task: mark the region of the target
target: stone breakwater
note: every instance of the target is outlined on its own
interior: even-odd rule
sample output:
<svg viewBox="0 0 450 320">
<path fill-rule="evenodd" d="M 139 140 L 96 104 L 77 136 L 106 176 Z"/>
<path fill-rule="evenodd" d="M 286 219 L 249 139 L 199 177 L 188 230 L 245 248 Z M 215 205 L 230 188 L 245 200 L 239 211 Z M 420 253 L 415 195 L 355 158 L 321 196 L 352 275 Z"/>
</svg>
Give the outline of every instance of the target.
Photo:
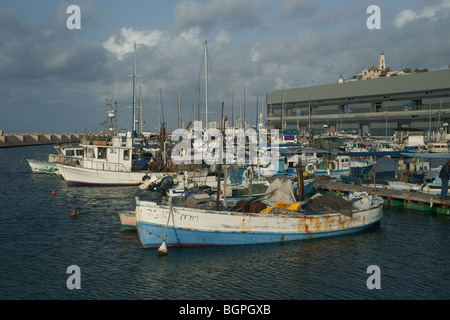
<svg viewBox="0 0 450 320">
<path fill-rule="evenodd" d="M 65 143 L 72 143 L 79 142 L 83 137 L 88 136 L 91 138 L 101 140 L 106 138 L 106 135 L 102 134 L 89 134 L 89 135 L 78 133 L 59 134 L 47 133 L 5 133 L 0 129 L 0 148 L 15 147 L 27 146 L 40 145 L 47 145 Z"/>
</svg>

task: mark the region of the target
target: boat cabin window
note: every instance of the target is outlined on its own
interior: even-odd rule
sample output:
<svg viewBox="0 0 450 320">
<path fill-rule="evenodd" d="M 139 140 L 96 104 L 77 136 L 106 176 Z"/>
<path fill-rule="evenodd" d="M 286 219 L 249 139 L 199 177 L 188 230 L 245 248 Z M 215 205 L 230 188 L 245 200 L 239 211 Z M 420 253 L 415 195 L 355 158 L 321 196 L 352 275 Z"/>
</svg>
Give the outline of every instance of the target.
<svg viewBox="0 0 450 320">
<path fill-rule="evenodd" d="M 123 156 L 123 160 L 128 160 L 130 159 L 129 150 L 124 150 Z"/>
<path fill-rule="evenodd" d="M 67 149 L 65 153 L 67 157 L 68 156 L 74 156 L 75 154 L 75 150 L 71 149 Z"/>
<path fill-rule="evenodd" d="M 106 159 L 107 149 L 105 148 L 98 148 L 98 159 Z"/>
<path fill-rule="evenodd" d="M 95 158 L 95 153 L 93 148 L 87 148 L 86 151 L 86 158 Z"/>
<path fill-rule="evenodd" d="M 82 149 L 77 149 L 76 151 L 76 155 L 79 156 L 83 156 L 83 152 L 84 153 Z"/>
</svg>

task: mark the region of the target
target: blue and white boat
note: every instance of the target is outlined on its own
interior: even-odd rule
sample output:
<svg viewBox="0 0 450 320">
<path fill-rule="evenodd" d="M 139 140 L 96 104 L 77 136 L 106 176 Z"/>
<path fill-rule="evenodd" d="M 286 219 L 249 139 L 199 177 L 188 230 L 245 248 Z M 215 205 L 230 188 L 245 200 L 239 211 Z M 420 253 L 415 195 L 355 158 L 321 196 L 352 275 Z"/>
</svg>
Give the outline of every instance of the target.
<svg viewBox="0 0 450 320">
<path fill-rule="evenodd" d="M 164 205 L 151 201 L 146 201 L 136 198 L 136 218 L 139 237 L 143 246 L 149 248 L 158 248 L 163 242 L 168 246 L 201 246 L 255 244 L 291 241 L 347 234 L 365 229 L 379 222 L 383 215 L 383 198 L 370 196 L 370 201 L 366 201 L 367 205 L 363 206 L 354 206 L 350 213 L 344 213 L 339 210 L 325 213 L 309 213 L 287 210 L 282 213 L 245 213 L 233 211 L 217 211 L 205 209 L 189 208 L 181 206 Z"/>
</svg>

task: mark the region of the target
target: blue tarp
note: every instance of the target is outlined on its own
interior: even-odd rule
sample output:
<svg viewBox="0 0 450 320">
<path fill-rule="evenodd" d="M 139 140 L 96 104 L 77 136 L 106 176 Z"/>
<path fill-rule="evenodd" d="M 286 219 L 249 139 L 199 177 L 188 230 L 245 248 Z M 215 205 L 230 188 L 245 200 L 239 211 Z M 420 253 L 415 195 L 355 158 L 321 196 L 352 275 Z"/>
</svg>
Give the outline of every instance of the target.
<svg viewBox="0 0 450 320">
<path fill-rule="evenodd" d="M 286 136 L 287 135 L 296 135 L 300 132 L 297 130 L 281 130 L 283 131 L 279 131 L 279 133 Z"/>
</svg>

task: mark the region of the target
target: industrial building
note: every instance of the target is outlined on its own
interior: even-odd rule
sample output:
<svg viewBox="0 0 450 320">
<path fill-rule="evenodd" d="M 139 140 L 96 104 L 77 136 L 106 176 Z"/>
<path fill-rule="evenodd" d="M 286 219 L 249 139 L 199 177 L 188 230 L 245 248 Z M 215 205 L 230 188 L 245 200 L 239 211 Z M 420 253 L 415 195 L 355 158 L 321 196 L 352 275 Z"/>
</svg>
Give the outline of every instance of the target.
<svg viewBox="0 0 450 320">
<path fill-rule="evenodd" d="M 311 130 L 315 133 L 320 133 L 325 131 L 338 132 L 343 131 L 363 135 L 369 134 L 373 136 L 392 136 L 395 130 L 401 128 L 409 128 L 420 129 L 430 133 L 445 130 L 450 122 L 450 69 L 432 71 L 403 75 L 382 77 L 373 79 L 345 82 L 340 81 L 334 84 L 279 90 L 268 93 L 266 98 L 267 106 L 267 128 L 276 128 L 282 130 L 297 130 L 301 133 L 305 133 Z"/>
</svg>

